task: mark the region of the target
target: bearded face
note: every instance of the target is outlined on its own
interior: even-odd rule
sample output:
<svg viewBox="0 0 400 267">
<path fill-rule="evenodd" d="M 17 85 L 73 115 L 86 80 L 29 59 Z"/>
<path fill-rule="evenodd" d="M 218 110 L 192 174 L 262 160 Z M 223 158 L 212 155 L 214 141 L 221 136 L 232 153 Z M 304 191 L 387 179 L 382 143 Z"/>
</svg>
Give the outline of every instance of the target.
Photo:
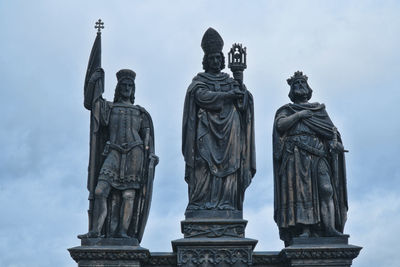
<svg viewBox="0 0 400 267">
<path fill-rule="evenodd" d="M 119 82 L 118 89 L 121 97 L 125 98 L 126 99 L 130 99 L 132 92 L 134 88 L 134 83 L 132 80 L 128 79 L 123 79 L 123 80 Z"/>
<path fill-rule="evenodd" d="M 130 100 L 130 101 L 133 105 L 134 101 L 135 97 L 134 98 L 135 90 L 135 84 L 133 80 L 131 79 L 123 79 L 119 81 L 116 88 L 114 96 L 114 102 L 118 102 L 122 100 Z"/>
<path fill-rule="evenodd" d="M 303 79 L 296 79 L 291 85 L 291 89 L 289 94 L 289 98 L 294 102 L 307 102 L 311 97 L 312 91 L 310 87 L 308 86 L 307 82 Z"/>
</svg>

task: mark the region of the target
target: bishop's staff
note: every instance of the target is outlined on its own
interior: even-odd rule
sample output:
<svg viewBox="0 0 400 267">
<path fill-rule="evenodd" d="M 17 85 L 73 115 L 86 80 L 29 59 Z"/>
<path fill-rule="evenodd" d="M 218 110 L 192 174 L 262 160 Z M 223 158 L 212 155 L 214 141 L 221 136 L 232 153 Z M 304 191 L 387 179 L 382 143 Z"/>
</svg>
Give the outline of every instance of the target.
<svg viewBox="0 0 400 267">
<path fill-rule="evenodd" d="M 239 83 L 241 90 L 246 91 L 245 87 L 243 83 L 243 73 L 244 71 L 247 67 L 247 56 L 246 47 L 243 47 L 242 44 L 236 43 L 234 43 L 228 54 L 228 66 L 231 70 L 233 74 L 234 79 Z M 245 93 L 242 102 L 243 100 L 243 109 L 246 110 L 247 106 L 248 99 L 248 95 L 249 94 Z"/>
</svg>

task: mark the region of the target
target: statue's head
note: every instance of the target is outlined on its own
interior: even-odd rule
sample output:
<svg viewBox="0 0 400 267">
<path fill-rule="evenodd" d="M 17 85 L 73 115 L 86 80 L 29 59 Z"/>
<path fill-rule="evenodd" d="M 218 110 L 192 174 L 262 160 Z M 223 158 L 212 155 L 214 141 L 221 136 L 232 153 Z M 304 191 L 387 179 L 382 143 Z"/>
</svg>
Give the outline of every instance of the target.
<svg viewBox="0 0 400 267">
<path fill-rule="evenodd" d="M 208 28 L 204 35 L 202 39 L 201 46 L 204 52 L 203 63 L 203 69 L 207 72 L 218 73 L 225 68 L 225 58 L 222 52 L 223 47 L 224 43 L 222 38 L 217 31 L 212 28 Z"/>
<path fill-rule="evenodd" d="M 127 69 L 122 69 L 116 73 L 117 78 L 118 82 L 115 91 L 114 98 L 114 102 L 117 102 L 122 99 L 129 99 L 132 104 L 134 103 L 135 95 L 134 97 L 135 91 L 135 80 L 136 74 L 134 71 Z"/>
<path fill-rule="evenodd" d="M 295 103 L 300 102 L 307 102 L 312 96 L 312 90 L 308 84 L 307 80 L 309 78 L 300 71 L 296 71 L 293 76 L 288 79 L 287 78 L 287 82 L 290 86 L 290 91 L 288 95 L 291 101 Z"/>
</svg>

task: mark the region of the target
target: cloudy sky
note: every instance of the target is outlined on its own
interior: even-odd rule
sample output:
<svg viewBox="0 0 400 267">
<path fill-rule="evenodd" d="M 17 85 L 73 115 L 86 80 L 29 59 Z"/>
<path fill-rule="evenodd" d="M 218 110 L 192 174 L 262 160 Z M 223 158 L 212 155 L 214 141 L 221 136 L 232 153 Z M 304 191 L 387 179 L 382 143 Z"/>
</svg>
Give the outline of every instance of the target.
<svg viewBox="0 0 400 267">
<path fill-rule="evenodd" d="M 151 211 L 142 245 L 152 251 L 172 251 L 170 240 L 181 238 L 180 225 L 187 202 L 187 186 L 183 180 L 184 164 L 181 152 L 181 121 L 185 91 L 193 76 L 201 70 L 202 51 L 200 45 L 203 33 L 210 26 L 218 30 L 224 39 L 226 54 L 233 42 L 242 42 L 248 48 L 248 68 L 245 72 L 245 82 L 255 97 L 257 163 L 257 174 L 247 191 L 244 206 L 244 218 L 249 221 L 245 235 L 259 240 L 256 251 L 277 251 L 283 249 L 273 217 L 272 149 L 271 144 L 273 118 L 276 109 L 289 101 L 286 80 L 296 70 L 304 71 L 314 92 L 312 100 L 325 103 L 332 119 L 342 134 L 345 147 L 350 151 L 347 155 L 349 210 L 345 232 L 351 235 L 350 243 L 364 247 L 353 267 L 399 266 L 400 187 L 399 140 L 400 124 L 398 106 L 400 99 L 399 77 L 400 69 L 400 1 L 119 1 L 4 1 L 0 3 L 0 112 L 0 266 L 76 266 L 66 249 L 80 244 L 75 235 L 87 232 L 88 193 L 86 187 L 89 141 L 89 112 L 83 108 L 83 85 L 87 62 L 95 36 L 94 22 L 100 18 L 105 22 L 102 38 L 103 66 L 106 73 L 106 99 L 112 99 L 116 82 L 115 73 L 122 68 L 131 68 L 137 72 L 136 102 L 146 108 L 153 117 L 156 134 L 156 151 L 160 158 L 156 173 Z"/>
</svg>

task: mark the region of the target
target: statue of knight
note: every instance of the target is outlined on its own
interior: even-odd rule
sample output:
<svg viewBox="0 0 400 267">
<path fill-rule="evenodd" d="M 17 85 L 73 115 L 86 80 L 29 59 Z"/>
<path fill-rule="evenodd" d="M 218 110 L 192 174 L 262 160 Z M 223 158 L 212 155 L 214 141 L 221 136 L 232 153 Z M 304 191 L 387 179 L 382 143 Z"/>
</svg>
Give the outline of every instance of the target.
<svg viewBox="0 0 400 267">
<path fill-rule="evenodd" d="M 107 101 L 101 96 L 104 91 L 104 72 L 101 66 L 101 28 L 105 28 L 100 19 L 95 26 L 98 30 L 96 39 L 93 45 L 87 69 L 84 90 L 84 107 L 91 111 L 90 136 L 90 153 L 88 173 L 88 185 L 90 206 L 88 211 L 89 219 L 89 233 L 77 236 L 81 238 L 127 238 L 136 239 L 140 243 L 148 217 L 151 201 L 155 167 L 158 162 L 158 158 L 154 153 L 154 133 L 152 120 L 148 112 L 139 105 L 134 105 L 135 83 L 136 72 L 128 69 L 122 69 L 116 73 L 118 81 L 116 88 L 113 102 Z"/>
</svg>

